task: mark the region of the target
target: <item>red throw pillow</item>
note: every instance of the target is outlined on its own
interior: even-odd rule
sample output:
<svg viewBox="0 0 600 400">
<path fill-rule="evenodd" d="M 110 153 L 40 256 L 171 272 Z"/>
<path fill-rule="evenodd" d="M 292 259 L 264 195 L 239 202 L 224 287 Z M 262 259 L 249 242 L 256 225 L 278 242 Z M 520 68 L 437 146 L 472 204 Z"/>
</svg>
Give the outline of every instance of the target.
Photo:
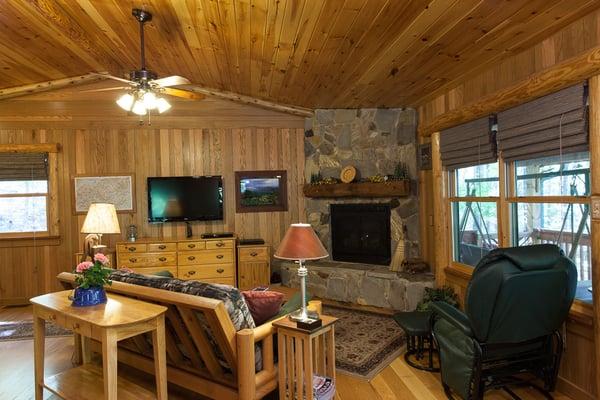
<svg viewBox="0 0 600 400">
<path fill-rule="evenodd" d="M 267 321 L 279 313 L 284 298 L 284 294 L 274 291 L 255 291 L 249 290 L 242 292 L 254 321 L 257 326 Z"/>
</svg>

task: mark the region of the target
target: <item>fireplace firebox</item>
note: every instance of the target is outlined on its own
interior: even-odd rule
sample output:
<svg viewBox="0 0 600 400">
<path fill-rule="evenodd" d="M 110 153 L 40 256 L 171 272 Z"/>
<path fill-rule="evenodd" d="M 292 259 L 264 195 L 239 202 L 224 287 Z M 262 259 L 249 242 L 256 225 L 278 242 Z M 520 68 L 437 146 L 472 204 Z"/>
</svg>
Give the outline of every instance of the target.
<svg viewBox="0 0 600 400">
<path fill-rule="evenodd" d="M 330 219 L 332 260 L 340 261 L 387 265 L 391 263 L 391 235 L 390 220 L 391 208 L 389 204 L 374 203 L 369 204 L 330 204 Z"/>
</svg>

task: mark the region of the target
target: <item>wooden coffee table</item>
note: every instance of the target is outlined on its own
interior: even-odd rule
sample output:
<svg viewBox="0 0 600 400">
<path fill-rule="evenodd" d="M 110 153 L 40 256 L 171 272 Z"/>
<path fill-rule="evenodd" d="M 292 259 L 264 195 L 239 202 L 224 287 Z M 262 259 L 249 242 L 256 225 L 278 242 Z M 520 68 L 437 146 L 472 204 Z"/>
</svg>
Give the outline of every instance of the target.
<svg viewBox="0 0 600 400">
<path fill-rule="evenodd" d="M 167 399 L 166 356 L 164 315 L 166 307 L 109 293 L 107 304 L 88 307 L 73 307 L 68 297 L 73 291 L 68 290 L 35 297 L 30 300 L 33 305 L 34 333 L 35 394 L 37 400 L 42 400 L 44 388 L 65 399 L 75 399 L 80 400 L 104 398 L 108 400 L 137 399 Z M 152 332 L 156 382 L 156 395 L 148 390 L 117 376 L 117 342 L 147 332 Z M 46 320 L 58 325 L 74 331 L 77 356 L 82 365 L 44 379 L 45 325 Z M 89 363 L 89 348 L 87 338 L 96 339 L 102 346 L 103 368 Z M 83 344 L 83 349 L 77 348 Z"/>
</svg>

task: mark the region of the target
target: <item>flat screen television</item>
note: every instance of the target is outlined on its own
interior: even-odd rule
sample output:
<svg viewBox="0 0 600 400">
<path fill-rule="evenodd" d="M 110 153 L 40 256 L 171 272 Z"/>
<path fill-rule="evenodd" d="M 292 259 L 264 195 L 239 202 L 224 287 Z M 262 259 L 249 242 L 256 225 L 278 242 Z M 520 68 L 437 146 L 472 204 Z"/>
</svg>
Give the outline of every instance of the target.
<svg viewBox="0 0 600 400">
<path fill-rule="evenodd" d="M 148 177 L 147 181 L 148 191 L 148 221 L 154 223 L 180 221 L 206 221 L 223 219 L 223 193 L 222 178 L 218 176 L 186 176 L 182 177 Z"/>
</svg>

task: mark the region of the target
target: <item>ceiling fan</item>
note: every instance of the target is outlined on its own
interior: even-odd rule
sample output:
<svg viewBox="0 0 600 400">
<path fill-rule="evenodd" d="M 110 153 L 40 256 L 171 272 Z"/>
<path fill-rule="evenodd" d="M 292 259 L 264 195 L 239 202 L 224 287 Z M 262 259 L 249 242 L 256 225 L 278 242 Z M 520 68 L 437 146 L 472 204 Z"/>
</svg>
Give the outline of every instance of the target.
<svg viewBox="0 0 600 400">
<path fill-rule="evenodd" d="M 189 80 L 183 77 L 175 75 L 157 79 L 157 75 L 153 72 L 146 69 L 144 43 L 144 24 L 152 19 L 152 14 L 145 10 L 133 8 L 132 14 L 140 25 L 140 50 L 141 68 L 130 72 L 130 79 L 125 79 L 105 73 L 97 73 L 97 75 L 122 82 L 128 84 L 129 86 L 114 87 L 90 90 L 87 92 L 95 92 L 127 89 L 128 92 L 119 97 L 116 102 L 120 107 L 129 112 L 142 116 L 149 114 L 152 110 L 156 110 L 159 114 L 164 112 L 172 107 L 164 97 L 159 96 L 163 93 L 172 96 L 198 100 L 203 99 L 204 95 L 181 89 L 174 88 L 171 86 L 190 84 Z"/>
</svg>

